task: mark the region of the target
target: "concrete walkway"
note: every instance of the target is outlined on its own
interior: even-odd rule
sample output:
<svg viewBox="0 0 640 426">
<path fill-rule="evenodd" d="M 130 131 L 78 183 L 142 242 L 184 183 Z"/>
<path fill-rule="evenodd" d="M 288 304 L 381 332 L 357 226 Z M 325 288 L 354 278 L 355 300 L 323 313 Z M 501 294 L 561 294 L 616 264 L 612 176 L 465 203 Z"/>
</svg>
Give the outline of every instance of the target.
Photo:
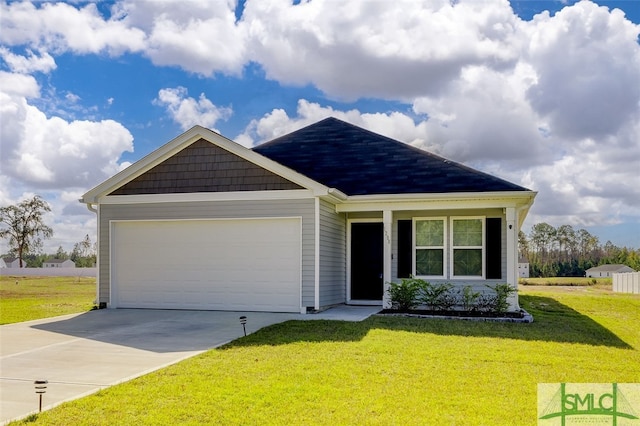
<svg viewBox="0 0 640 426">
<path fill-rule="evenodd" d="M 337 306 L 321 313 L 304 315 L 280 313 L 243 312 L 110 309 L 0 326 L 0 424 L 24 417 L 38 411 L 38 399 L 35 393 L 34 380 L 49 380 L 43 399 L 43 409 L 49 409 L 65 401 L 72 400 L 164 367 L 222 345 L 243 335 L 239 317 L 244 314 L 247 318 L 247 334 L 269 325 L 290 320 L 316 320 L 320 319 L 360 321 L 379 311 L 381 307 L 363 306 Z"/>
</svg>

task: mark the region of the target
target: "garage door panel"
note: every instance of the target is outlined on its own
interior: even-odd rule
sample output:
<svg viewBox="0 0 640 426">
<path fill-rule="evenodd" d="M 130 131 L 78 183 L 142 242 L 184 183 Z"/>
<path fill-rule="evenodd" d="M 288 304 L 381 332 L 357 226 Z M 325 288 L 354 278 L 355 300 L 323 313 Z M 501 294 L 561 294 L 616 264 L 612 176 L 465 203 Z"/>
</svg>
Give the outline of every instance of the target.
<svg viewBox="0 0 640 426">
<path fill-rule="evenodd" d="M 300 219 L 252 219 L 248 220 L 216 220 L 116 222 L 112 229 L 112 296 L 117 307 L 282 311 L 298 312 L 300 308 L 300 274 L 301 262 Z"/>
</svg>

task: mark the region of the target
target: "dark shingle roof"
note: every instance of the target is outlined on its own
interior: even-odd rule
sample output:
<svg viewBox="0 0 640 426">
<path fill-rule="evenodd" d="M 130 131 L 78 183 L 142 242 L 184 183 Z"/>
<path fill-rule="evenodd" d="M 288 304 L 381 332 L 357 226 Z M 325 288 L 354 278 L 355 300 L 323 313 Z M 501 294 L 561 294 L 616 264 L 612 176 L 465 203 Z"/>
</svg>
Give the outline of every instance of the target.
<svg viewBox="0 0 640 426">
<path fill-rule="evenodd" d="M 517 185 L 381 135 L 372 132 L 334 118 L 328 118 L 314 124 L 255 147 L 254 151 L 309 177 L 329 187 L 335 188 L 349 195 L 431 193 L 513 191 L 527 191 L 527 189 Z"/>
<path fill-rule="evenodd" d="M 590 268 L 586 271 L 593 272 L 615 272 L 623 270 L 626 271 L 632 271 L 634 270 L 630 267 L 626 265 L 622 264 L 604 264 L 606 265 L 602 265 L 595 267 Z"/>
</svg>

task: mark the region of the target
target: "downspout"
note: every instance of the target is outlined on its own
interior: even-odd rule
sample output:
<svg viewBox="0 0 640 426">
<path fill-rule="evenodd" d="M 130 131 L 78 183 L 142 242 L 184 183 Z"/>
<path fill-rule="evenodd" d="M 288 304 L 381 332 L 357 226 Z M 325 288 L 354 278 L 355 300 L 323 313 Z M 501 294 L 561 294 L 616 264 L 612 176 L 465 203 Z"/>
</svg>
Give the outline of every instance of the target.
<svg viewBox="0 0 640 426">
<path fill-rule="evenodd" d="M 314 310 L 319 311 L 321 306 L 320 301 L 320 198 L 315 196 L 314 207 L 314 214 L 315 218 L 314 223 Z M 307 313 L 305 308 L 303 313 Z"/>
<path fill-rule="evenodd" d="M 102 304 L 100 301 L 100 263 L 100 217 L 98 208 L 93 206 L 91 203 L 85 203 L 88 210 L 96 214 L 97 218 L 97 225 L 96 234 L 97 238 L 96 257 L 96 305 L 101 309 L 106 307 L 106 304 Z M 81 198 L 79 201 L 84 202 Z"/>
</svg>

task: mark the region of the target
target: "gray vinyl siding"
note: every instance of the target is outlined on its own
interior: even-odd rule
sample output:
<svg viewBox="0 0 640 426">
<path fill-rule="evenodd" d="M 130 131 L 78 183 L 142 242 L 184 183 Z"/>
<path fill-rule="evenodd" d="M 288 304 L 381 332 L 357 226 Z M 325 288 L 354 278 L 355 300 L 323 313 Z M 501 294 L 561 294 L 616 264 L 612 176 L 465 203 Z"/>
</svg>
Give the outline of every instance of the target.
<svg viewBox="0 0 640 426">
<path fill-rule="evenodd" d="M 159 220 L 182 219 L 261 218 L 278 217 L 302 217 L 302 305 L 314 307 L 314 274 L 315 246 L 313 242 L 315 237 L 315 218 L 314 198 L 295 200 L 233 201 L 205 202 L 171 202 L 140 204 L 100 204 L 99 245 L 99 302 L 110 303 L 109 296 L 110 270 L 110 220 Z"/>
<path fill-rule="evenodd" d="M 398 227 L 397 222 L 402 219 L 407 220 L 416 217 L 446 217 L 448 221 L 451 216 L 461 217 L 464 216 L 484 216 L 487 218 L 494 218 L 498 217 L 502 219 L 501 244 L 501 260 L 502 279 L 470 280 L 456 280 L 452 279 L 440 280 L 429 280 L 434 283 L 445 282 L 449 282 L 457 286 L 471 285 L 474 291 L 486 291 L 490 290 L 485 286 L 506 282 L 507 271 L 506 226 L 506 216 L 502 213 L 502 209 L 491 209 L 487 210 L 454 210 L 432 211 L 418 211 L 394 212 L 392 234 L 392 251 L 393 255 L 392 268 L 392 273 L 393 281 L 399 282 L 397 270 L 398 247 L 397 230 Z M 451 239 L 451 233 L 449 229 L 447 238 Z"/>
<path fill-rule="evenodd" d="M 344 214 L 339 214 L 335 212 L 335 205 L 321 200 L 319 212 L 320 214 L 320 249 L 319 253 L 320 263 L 320 306 L 325 306 L 342 303 L 346 302 L 346 220 Z"/>
</svg>

